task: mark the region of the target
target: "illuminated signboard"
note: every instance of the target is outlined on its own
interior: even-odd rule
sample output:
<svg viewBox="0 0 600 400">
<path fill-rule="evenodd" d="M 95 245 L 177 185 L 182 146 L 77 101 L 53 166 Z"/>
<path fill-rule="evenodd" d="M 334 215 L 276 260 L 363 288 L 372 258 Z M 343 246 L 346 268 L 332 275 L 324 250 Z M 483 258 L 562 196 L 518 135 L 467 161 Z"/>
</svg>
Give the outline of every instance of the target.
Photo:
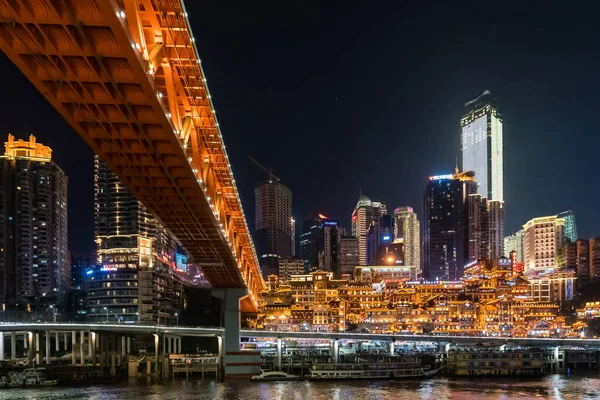
<svg viewBox="0 0 600 400">
<path fill-rule="evenodd" d="M 449 179 L 453 179 L 453 175 L 451 174 L 448 174 L 444 175 L 439 175 L 431 176 L 430 175 L 429 180 L 438 180 Z"/>
<path fill-rule="evenodd" d="M 324 225 L 333 226 L 337 226 L 338 222 L 336 221 L 326 221 L 325 220 Z"/>
<path fill-rule="evenodd" d="M 388 235 L 384 236 L 383 236 L 382 240 L 387 241 L 391 240 L 390 239 L 390 236 Z"/>
</svg>

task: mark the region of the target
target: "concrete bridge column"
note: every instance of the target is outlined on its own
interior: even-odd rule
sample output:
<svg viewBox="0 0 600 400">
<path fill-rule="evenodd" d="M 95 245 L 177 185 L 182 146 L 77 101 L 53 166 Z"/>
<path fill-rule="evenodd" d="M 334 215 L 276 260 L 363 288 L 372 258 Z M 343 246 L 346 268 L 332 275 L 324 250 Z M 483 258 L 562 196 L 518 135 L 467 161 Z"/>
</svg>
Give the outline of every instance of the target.
<svg viewBox="0 0 600 400">
<path fill-rule="evenodd" d="M 28 360 L 30 363 L 33 362 L 34 358 L 34 349 L 33 332 L 27 332 L 25 335 L 26 339 L 25 339 L 24 343 L 26 343 L 26 347 L 28 351 Z"/>
<path fill-rule="evenodd" d="M 35 334 L 35 352 L 36 366 L 42 365 L 41 364 L 41 360 L 40 341 L 40 334 L 41 333 L 37 332 Z"/>
<path fill-rule="evenodd" d="M 129 356 L 131 353 L 131 337 L 127 337 L 126 340 L 127 342 L 126 347 L 126 351 Z"/>
<path fill-rule="evenodd" d="M 332 352 L 333 357 L 333 362 L 337 364 L 338 363 L 339 355 L 339 340 L 337 339 L 333 339 L 332 342 L 332 347 L 333 351 Z"/>
<path fill-rule="evenodd" d="M 126 338 L 125 336 L 121 336 L 121 358 L 124 359 L 128 353 L 127 350 L 126 342 Z"/>
<path fill-rule="evenodd" d="M 77 360 L 76 359 L 76 348 L 77 348 L 76 344 L 77 340 L 76 331 L 72 331 L 71 334 L 71 342 L 72 360 L 72 365 L 76 365 Z"/>
<path fill-rule="evenodd" d="M 241 378 L 246 379 L 251 376 L 260 373 L 260 351 L 240 351 L 240 299 L 248 294 L 247 288 L 229 288 L 227 289 L 212 289 L 212 295 L 223 300 L 224 310 L 224 333 L 223 346 L 224 352 L 223 365 L 225 374 L 225 378 Z"/>
<path fill-rule="evenodd" d="M 110 340 L 110 344 L 111 364 L 110 373 L 112 377 L 116 376 L 116 335 L 112 334 Z"/>
<path fill-rule="evenodd" d="M 84 343 L 85 339 L 85 333 L 86 332 L 82 331 L 80 333 L 80 341 L 79 345 L 80 355 L 80 365 L 84 365 L 85 363 Z"/>
<path fill-rule="evenodd" d="M 16 360 L 16 335 L 13 331 L 10 335 L 11 337 L 11 360 Z"/>
<path fill-rule="evenodd" d="M 393 341 L 391 342 L 390 343 L 390 356 L 394 356 L 395 354 L 395 342 Z"/>
<path fill-rule="evenodd" d="M 94 344 L 92 340 L 92 333 L 90 330 L 88 333 L 88 356 L 90 356 L 92 365 L 94 364 L 93 353 L 93 346 Z"/>
<path fill-rule="evenodd" d="M 159 372 L 159 358 L 160 356 L 159 351 L 160 339 L 159 334 L 153 334 L 154 336 L 154 340 L 155 362 L 155 372 L 158 376 Z"/>
<path fill-rule="evenodd" d="M 50 331 L 46 331 L 45 334 L 45 348 L 46 352 L 45 357 L 45 361 L 46 365 L 49 365 L 50 363 L 51 347 L 51 335 Z"/>
<path fill-rule="evenodd" d="M 0 359 L 1 361 L 5 360 L 5 355 L 4 336 L 4 332 L 0 332 Z"/>
<path fill-rule="evenodd" d="M 96 364 L 96 357 L 97 333 L 95 332 L 90 332 L 90 346 L 91 364 L 95 366 Z"/>
<path fill-rule="evenodd" d="M 55 353 L 58 353 L 60 350 L 60 336 L 59 332 L 55 332 Z"/>
<path fill-rule="evenodd" d="M 283 339 L 279 338 L 277 340 L 277 370 L 280 371 L 282 370 L 282 340 Z"/>
</svg>

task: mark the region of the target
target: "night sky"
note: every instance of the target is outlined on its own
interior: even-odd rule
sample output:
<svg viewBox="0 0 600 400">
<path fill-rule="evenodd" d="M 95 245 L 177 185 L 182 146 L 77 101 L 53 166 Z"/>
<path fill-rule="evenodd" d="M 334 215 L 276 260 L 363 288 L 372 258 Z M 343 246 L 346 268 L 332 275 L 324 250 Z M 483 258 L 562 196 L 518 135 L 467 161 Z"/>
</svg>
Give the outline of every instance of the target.
<svg viewBox="0 0 600 400">
<path fill-rule="evenodd" d="M 186 1 L 201 57 L 250 227 L 254 226 L 254 184 L 266 175 L 247 159 L 250 155 L 268 167 L 292 190 L 294 214 L 298 220 L 311 209 L 341 219 L 343 227 L 350 226 L 350 215 L 361 191 L 373 200 L 386 201 L 389 209 L 410 204 L 422 218 L 422 196 L 429 175 L 452 172 L 459 149 L 459 121 L 464 103 L 488 88 L 497 97 L 504 120 L 504 187 L 506 206 L 506 235 L 515 231 L 529 218 L 572 209 L 576 215 L 580 238 L 600 235 L 598 200 L 600 193 L 598 111 L 600 84 L 599 30 L 595 10 L 578 8 L 571 3 L 554 8 L 551 2 L 524 2 L 514 6 L 499 2 L 433 4 L 422 2 L 309 2 L 243 2 Z M 4 94 L 0 114 L 2 142 L 8 132 L 24 138 L 26 128 L 54 150 L 54 158 L 69 177 L 69 240 L 72 251 L 93 251 L 93 153 L 4 55 L 0 55 L 0 69 Z"/>
</svg>

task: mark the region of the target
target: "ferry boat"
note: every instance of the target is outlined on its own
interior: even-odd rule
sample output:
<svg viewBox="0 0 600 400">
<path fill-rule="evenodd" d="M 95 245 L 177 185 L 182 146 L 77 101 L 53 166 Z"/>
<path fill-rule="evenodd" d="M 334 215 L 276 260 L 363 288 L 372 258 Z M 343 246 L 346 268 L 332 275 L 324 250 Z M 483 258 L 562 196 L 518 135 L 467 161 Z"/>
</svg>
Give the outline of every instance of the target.
<svg viewBox="0 0 600 400">
<path fill-rule="evenodd" d="M 0 387 L 21 387 L 25 386 L 29 387 L 34 386 L 57 386 L 57 380 L 48 379 L 48 373 L 46 368 L 30 368 L 22 371 L 9 371 L 6 377 L 0 378 Z"/>
<path fill-rule="evenodd" d="M 473 349 L 450 351 L 447 356 L 448 365 L 453 373 L 458 376 L 540 376 L 544 374 L 543 355 L 542 351 L 524 350 L 526 349 L 500 351 L 499 349 L 480 348 Z"/>
<path fill-rule="evenodd" d="M 440 369 L 433 369 L 429 366 L 423 366 L 420 359 L 412 356 L 409 360 L 397 360 L 389 359 L 382 362 L 350 363 L 324 364 L 313 364 L 309 374 L 309 379 L 314 380 L 349 379 L 392 379 L 417 378 L 431 376 L 435 375 Z"/>
<path fill-rule="evenodd" d="M 259 382 L 270 381 L 288 381 L 299 380 L 302 378 L 296 375 L 290 374 L 280 371 L 272 371 L 264 372 L 264 371 L 259 375 L 252 376 L 251 381 Z"/>
</svg>

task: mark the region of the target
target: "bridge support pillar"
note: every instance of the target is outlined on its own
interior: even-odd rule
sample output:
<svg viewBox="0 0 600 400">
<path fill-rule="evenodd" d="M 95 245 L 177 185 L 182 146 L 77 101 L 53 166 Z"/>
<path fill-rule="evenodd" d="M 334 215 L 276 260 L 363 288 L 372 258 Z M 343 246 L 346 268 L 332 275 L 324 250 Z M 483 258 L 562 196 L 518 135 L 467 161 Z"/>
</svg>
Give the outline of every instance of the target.
<svg viewBox="0 0 600 400">
<path fill-rule="evenodd" d="M 339 340 L 337 339 L 333 339 L 332 342 L 332 346 L 333 362 L 337 364 L 338 363 L 339 353 Z"/>
<path fill-rule="evenodd" d="M 97 336 L 96 332 L 90 332 L 90 350 L 91 360 L 91 364 L 95 366 L 96 364 L 96 346 Z"/>
<path fill-rule="evenodd" d="M 0 332 L 0 360 L 3 361 L 5 360 L 5 355 L 4 336 L 4 332 Z"/>
<path fill-rule="evenodd" d="M 121 361 L 122 363 L 124 359 L 125 360 L 126 355 L 128 354 L 126 344 L 126 338 L 125 336 L 121 336 Z"/>
<path fill-rule="evenodd" d="M 55 332 L 55 351 L 57 354 L 60 350 L 60 334 L 57 332 Z"/>
<path fill-rule="evenodd" d="M 71 334 L 71 347 L 72 357 L 71 362 L 72 360 L 72 365 L 76 365 L 76 342 L 77 340 L 76 331 L 72 331 Z"/>
<path fill-rule="evenodd" d="M 40 332 L 36 332 L 35 334 L 34 332 L 35 338 L 35 354 L 36 366 L 42 365 L 41 364 L 40 337 L 41 333 Z"/>
<path fill-rule="evenodd" d="M 131 354 L 131 337 L 127 337 L 126 340 L 127 340 L 126 347 L 126 351 L 128 355 Z"/>
<path fill-rule="evenodd" d="M 224 312 L 224 318 L 223 363 L 225 378 L 237 378 L 246 379 L 254 375 L 260 374 L 260 351 L 240 351 L 240 299 L 248 294 L 247 288 L 228 288 L 226 289 L 212 289 L 212 295 L 223 300 Z"/>
<path fill-rule="evenodd" d="M 34 346 L 33 337 L 34 333 L 32 332 L 27 332 L 25 336 L 25 339 L 26 347 L 28 351 L 28 362 L 31 363 L 34 361 Z"/>
<path fill-rule="evenodd" d="M 79 351 L 80 349 L 80 365 L 84 365 L 85 363 L 84 344 L 85 336 L 85 332 L 83 331 L 81 331 L 80 336 Z"/>
<path fill-rule="evenodd" d="M 280 371 L 282 370 L 282 340 L 283 339 L 279 338 L 277 340 L 277 370 Z"/>
<path fill-rule="evenodd" d="M 50 363 L 51 343 L 51 335 L 50 331 L 46 331 L 45 334 L 45 362 L 48 366 Z"/>
<path fill-rule="evenodd" d="M 395 342 L 393 341 L 391 342 L 390 343 L 390 356 L 394 356 L 395 354 Z"/>
<path fill-rule="evenodd" d="M 16 360 L 16 335 L 13 331 L 10 335 L 11 337 L 11 360 Z"/>
</svg>

